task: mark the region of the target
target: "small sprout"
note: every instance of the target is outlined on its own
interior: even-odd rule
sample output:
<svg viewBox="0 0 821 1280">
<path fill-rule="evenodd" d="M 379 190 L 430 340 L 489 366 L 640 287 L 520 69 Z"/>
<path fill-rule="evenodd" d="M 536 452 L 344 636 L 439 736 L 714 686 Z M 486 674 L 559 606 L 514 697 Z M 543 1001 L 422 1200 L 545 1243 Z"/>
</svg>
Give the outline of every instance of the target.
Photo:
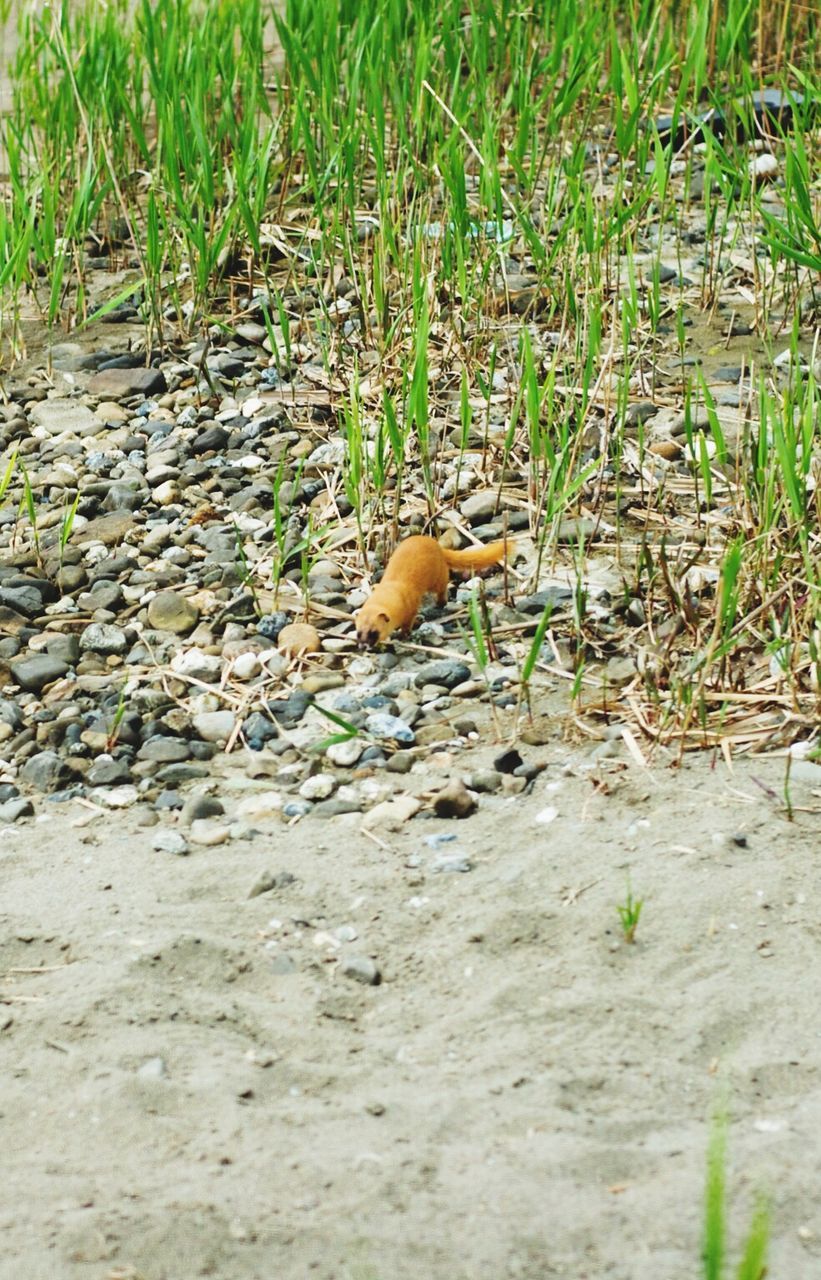
<svg viewBox="0 0 821 1280">
<path fill-rule="evenodd" d="M 617 905 L 618 912 L 624 937 L 626 943 L 631 944 L 635 943 L 635 938 L 643 906 L 644 899 L 634 899 L 631 888 L 628 883 L 626 898 L 624 902 Z"/>
</svg>

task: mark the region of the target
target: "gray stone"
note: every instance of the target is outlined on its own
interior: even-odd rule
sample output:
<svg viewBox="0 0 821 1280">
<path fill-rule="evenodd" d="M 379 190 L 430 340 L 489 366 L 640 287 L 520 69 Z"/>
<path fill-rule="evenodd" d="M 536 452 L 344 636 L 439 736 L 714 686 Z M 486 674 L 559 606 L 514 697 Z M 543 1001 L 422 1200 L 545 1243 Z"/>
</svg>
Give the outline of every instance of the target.
<svg viewBox="0 0 821 1280">
<path fill-rule="evenodd" d="M 20 771 L 20 779 L 42 792 L 49 792 L 56 791 L 64 783 L 68 772 L 65 763 L 54 751 L 43 751 L 29 758 L 22 767 Z"/>
<path fill-rule="evenodd" d="M 80 651 L 79 638 L 75 633 L 59 633 L 51 635 L 46 644 L 46 652 L 52 657 L 72 666 L 78 660 Z"/>
<path fill-rule="evenodd" d="M 147 739 L 140 748 L 137 754 L 137 759 L 166 763 L 173 763 L 188 760 L 191 754 L 189 744 L 181 738 L 161 735 L 156 735 Z"/>
<path fill-rule="evenodd" d="M 47 653 L 41 653 L 18 659 L 11 664 L 12 678 L 26 691 L 38 693 L 46 686 L 66 675 L 69 669 L 66 663 Z"/>
<path fill-rule="evenodd" d="M 156 780 L 160 785 L 171 788 L 175 787 L 184 782 L 209 777 L 209 769 L 204 765 L 187 762 L 173 762 L 162 767 L 156 774 Z"/>
<path fill-rule="evenodd" d="M 35 617 L 41 614 L 44 607 L 42 593 L 33 586 L 12 586 L 0 588 L 0 603 L 28 617 Z"/>
<path fill-rule="evenodd" d="M 127 633 L 117 626 L 101 623 L 91 623 L 84 629 L 80 638 L 80 649 L 84 652 L 92 652 L 104 655 L 122 655 L 128 647 L 129 641 Z"/>
<path fill-rule="evenodd" d="M 34 808 L 30 800 L 23 797 L 17 797 L 0 804 L 0 823 L 14 823 L 23 818 L 34 816 Z"/>
<path fill-rule="evenodd" d="M 109 512 L 136 511 L 143 503 L 145 499 L 145 491 L 137 481 L 129 480 L 127 481 L 115 481 L 109 486 L 102 504 L 104 509 Z"/>
<path fill-rule="evenodd" d="M 491 517 L 510 506 L 509 502 L 500 496 L 497 489 L 472 494 L 460 504 L 460 511 L 467 520 L 474 521 Z"/>
<path fill-rule="evenodd" d="M 184 857 L 189 851 L 188 845 L 181 833 L 170 828 L 161 828 L 152 836 L 152 847 L 155 851 L 168 853 Z"/>
<path fill-rule="evenodd" d="M 121 541 L 124 537 L 134 526 L 134 519 L 130 512 L 118 510 L 92 520 L 76 535 L 79 546 L 87 545 L 92 542 L 101 542 L 107 546 L 111 546 Z"/>
<path fill-rule="evenodd" d="M 87 775 L 87 782 L 92 786 L 111 786 L 130 783 L 132 779 L 130 770 L 126 760 L 119 758 L 112 758 L 104 756 L 97 759 Z"/>
<path fill-rule="evenodd" d="M 164 393 L 168 388 L 164 373 L 160 369 L 146 368 L 108 368 L 99 372 L 89 381 L 88 388 L 90 393 L 101 398 L 125 398 L 138 395 L 145 396 Z"/>
<path fill-rule="evenodd" d="M 195 627 L 199 619 L 199 608 L 186 598 L 174 592 L 164 591 L 158 593 L 148 604 L 148 620 L 150 626 L 159 630 L 169 631 L 175 634 L 187 634 Z"/>
<path fill-rule="evenodd" d="M 30 407 L 29 414 L 31 421 L 52 435 L 57 435 L 68 432 L 82 436 L 98 433 L 101 425 L 87 405 L 76 400 L 65 398 L 55 398 L 42 401 Z"/>
<path fill-rule="evenodd" d="M 470 678 L 470 668 L 465 664 L 455 660 L 445 659 L 427 663 L 422 666 L 415 678 L 416 687 L 421 688 L 428 684 L 441 686 L 447 689 L 452 689 Z"/>
<path fill-rule="evenodd" d="M 365 985 L 379 985 L 381 981 L 381 974 L 375 962 L 368 957 L 350 956 L 343 959 L 340 964 L 340 972 L 342 976 Z"/>
<path fill-rule="evenodd" d="M 198 455 L 210 452 L 219 452 L 225 448 L 228 442 L 229 434 L 223 427 L 216 424 L 211 424 L 191 441 L 189 447 L 192 455 Z"/>
<path fill-rule="evenodd" d="M 411 746 L 415 741 L 415 734 L 408 724 L 402 719 L 384 712 L 379 712 L 367 717 L 365 726 L 368 733 L 376 737 L 395 741 Z"/>
<path fill-rule="evenodd" d="M 659 410 L 659 406 L 649 401 L 643 401 L 630 404 L 625 413 L 625 425 L 636 425 L 644 422 L 657 414 Z"/>
<path fill-rule="evenodd" d="M 192 721 L 193 728 L 205 742 L 219 742 L 228 741 L 234 730 L 237 722 L 235 712 L 228 710 L 204 712 L 193 716 Z"/>
<path fill-rule="evenodd" d="M 80 610 L 92 612 L 99 609 L 114 611 L 122 604 L 123 598 L 122 589 L 120 583 L 102 579 L 93 583 L 89 590 L 80 595 L 77 602 Z"/>
<path fill-rule="evenodd" d="M 433 860 L 430 865 L 431 874 L 464 874 L 470 872 L 473 868 L 473 864 L 466 855 L 458 854 L 445 854 Z"/>
<path fill-rule="evenodd" d="M 499 790 L 501 786 L 501 778 L 498 772 L 494 770 L 477 770 L 471 775 L 470 782 L 470 788 L 480 793 L 493 793 Z"/>
<path fill-rule="evenodd" d="M 342 798 L 335 796 L 315 804 L 312 811 L 316 817 L 328 818 L 362 811 L 362 801 Z"/>
<path fill-rule="evenodd" d="M 196 794 L 188 798 L 183 806 L 180 816 L 180 825 L 189 826 L 195 821 L 219 816 L 225 813 L 223 804 L 215 797 L 203 794 Z"/>
<path fill-rule="evenodd" d="M 398 750 L 392 755 L 388 757 L 386 765 L 386 770 L 393 773 L 404 774 L 408 773 L 412 767 L 414 762 L 414 755 L 409 751 Z"/>
</svg>

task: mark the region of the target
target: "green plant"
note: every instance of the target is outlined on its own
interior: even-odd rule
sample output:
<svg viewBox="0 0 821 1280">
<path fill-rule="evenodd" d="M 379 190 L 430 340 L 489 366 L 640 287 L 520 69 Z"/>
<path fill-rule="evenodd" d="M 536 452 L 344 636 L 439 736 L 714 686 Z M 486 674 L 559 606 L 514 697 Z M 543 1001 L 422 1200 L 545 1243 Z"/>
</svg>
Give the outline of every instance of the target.
<svg viewBox="0 0 821 1280">
<path fill-rule="evenodd" d="M 626 897 L 623 903 L 616 904 L 625 942 L 629 944 L 634 943 L 644 903 L 644 899 L 635 899 L 628 882 Z"/>
<path fill-rule="evenodd" d="M 719 1114 L 714 1122 L 708 1146 L 704 1225 L 702 1255 L 704 1280 L 722 1280 L 726 1275 L 727 1242 L 726 1175 L 727 1147 L 727 1118 Z M 738 1267 L 735 1272 L 736 1280 L 764 1280 L 769 1238 L 769 1212 L 765 1199 L 759 1195 Z"/>
</svg>

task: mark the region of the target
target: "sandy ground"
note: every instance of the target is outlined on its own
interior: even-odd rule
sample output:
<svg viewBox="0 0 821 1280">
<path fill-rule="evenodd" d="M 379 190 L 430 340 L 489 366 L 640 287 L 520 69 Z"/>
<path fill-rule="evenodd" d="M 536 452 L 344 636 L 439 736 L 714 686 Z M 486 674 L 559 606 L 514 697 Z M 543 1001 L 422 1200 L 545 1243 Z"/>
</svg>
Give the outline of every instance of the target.
<svg viewBox="0 0 821 1280">
<path fill-rule="evenodd" d="M 2 1280 L 147 1280 L 317 1278 L 324 1280 L 543 1280 L 547 1277 L 671 1280 L 698 1275 L 705 1159 L 711 1112 L 724 1096 L 730 1105 L 730 1236 L 737 1252 L 757 1188 L 771 1196 L 773 1238 L 770 1275 L 795 1280 L 821 1274 L 821 1062 L 818 796 L 798 787 L 793 824 L 754 779 L 780 792 L 784 760 L 759 758 L 727 769 L 704 758 L 644 771 L 625 758 L 567 776 L 561 766 L 583 756 L 559 743 L 527 753 L 549 762 L 528 797 L 483 796 L 479 813 L 464 822 L 416 818 L 379 845 L 360 833 L 360 815 L 265 826 L 256 837 L 179 857 L 158 853 L 134 813 L 76 828 L 80 806 L 40 805 L 38 821 L 2 831 L 2 1194 Z M 645 905 L 635 946 L 624 946 L 617 914 L 628 874 Z M 368 987 L 342 975 L 339 958 L 373 957 L 384 980 Z M 435 873 L 436 860 L 462 851 L 473 865 L 467 873 Z M 263 895 L 248 894 L 265 870 L 295 877 Z M 548 805 L 559 813 L 548 826 L 534 819 Z M 410 773 L 401 783 L 418 790 L 426 781 Z"/>
</svg>

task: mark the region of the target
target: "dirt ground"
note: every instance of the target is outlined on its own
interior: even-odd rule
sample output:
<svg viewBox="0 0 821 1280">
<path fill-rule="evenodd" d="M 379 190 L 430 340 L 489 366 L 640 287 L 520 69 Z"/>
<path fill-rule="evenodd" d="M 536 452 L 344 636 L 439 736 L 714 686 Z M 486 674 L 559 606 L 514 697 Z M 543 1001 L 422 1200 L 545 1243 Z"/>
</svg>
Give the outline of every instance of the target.
<svg viewBox="0 0 821 1280">
<path fill-rule="evenodd" d="M 179 857 L 152 850 L 156 829 L 139 826 L 136 812 L 88 824 L 81 806 L 40 804 L 36 821 L 2 830 L 2 1026 L 3 1280 L 190 1280 L 194 1279 L 465 1280 L 551 1277 L 671 1280 L 698 1275 L 706 1151 L 711 1115 L 724 1099 L 730 1112 L 730 1240 L 736 1255 L 758 1189 L 771 1198 L 771 1276 L 796 1280 L 821 1274 L 821 1116 L 817 792 L 794 788 L 795 822 L 780 810 L 783 758 L 753 758 L 734 767 L 702 757 L 643 770 L 625 755 L 589 769 L 589 753 L 557 742 L 529 753 L 548 761 L 530 796 L 483 795 L 478 814 L 462 822 L 417 818 L 379 843 L 361 833 L 361 815 L 260 824 L 259 835 Z M 617 913 L 628 877 L 645 904 L 635 946 L 624 945 Z M 343 975 L 341 961 L 351 955 L 375 960 L 383 981 L 369 987 Z M 278 888 L 248 897 L 264 872 L 279 873 Z M 436 872 L 436 862 L 461 855 L 472 869 Z M 401 781 L 415 791 L 427 782 L 413 772 Z"/>
</svg>

